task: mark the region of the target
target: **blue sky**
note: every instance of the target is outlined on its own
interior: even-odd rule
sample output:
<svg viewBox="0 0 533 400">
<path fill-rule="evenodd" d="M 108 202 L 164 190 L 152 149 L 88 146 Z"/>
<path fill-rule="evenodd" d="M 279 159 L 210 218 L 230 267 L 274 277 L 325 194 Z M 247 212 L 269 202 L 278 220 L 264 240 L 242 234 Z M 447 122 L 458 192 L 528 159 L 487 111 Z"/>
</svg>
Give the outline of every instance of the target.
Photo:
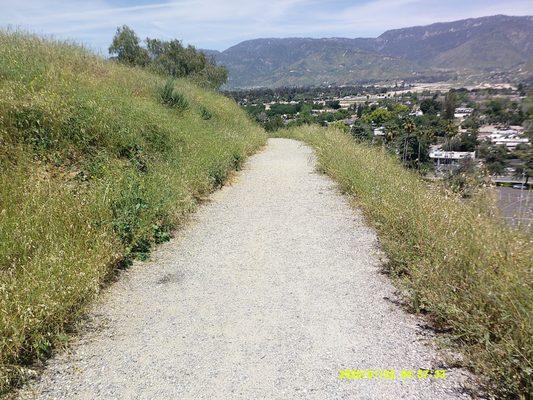
<svg viewBox="0 0 533 400">
<path fill-rule="evenodd" d="M 201 48 L 222 50 L 243 40 L 261 37 L 374 37 L 388 29 L 497 14 L 520 15 L 533 15 L 533 1 L 529 0 L 300 0 L 167 0 L 95 0 L 91 1 L 69 0 L 0 0 L 0 28 L 19 28 L 61 39 L 68 39 L 85 44 L 95 50 L 105 54 L 117 25 L 128 24 L 142 37 L 177 38 Z"/>
</svg>

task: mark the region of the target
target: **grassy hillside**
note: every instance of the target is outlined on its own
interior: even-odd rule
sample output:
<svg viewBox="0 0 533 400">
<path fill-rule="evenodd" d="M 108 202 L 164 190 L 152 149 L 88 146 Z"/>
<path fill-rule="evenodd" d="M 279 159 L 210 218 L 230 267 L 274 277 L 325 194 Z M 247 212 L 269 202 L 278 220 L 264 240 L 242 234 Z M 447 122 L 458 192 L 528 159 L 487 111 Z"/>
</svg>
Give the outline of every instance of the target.
<svg viewBox="0 0 533 400">
<path fill-rule="evenodd" d="M 305 141 L 315 148 L 321 168 L 339 183 L 341 187 L 364 212 L 368 221 L 377 229 L 381 245 L 389 259 L 386 268 L 397 280 L 415 312 L 427 312 L 436 326 L 447 330 L 474 370 L 487 377 L 487 384 L 497 390 L 498 398 L 526 398 L 531 391 L 531 361 L 533 357 L 533 307 L 532 272 L 533 248 L 530 236 L 507 227 L 492 215 L 494 210 L 490 201 L 480 198 L 468 203 L 438 186 L 430 186 L 415 173 L 406 169 L 392 156 L 382 149 L 356 143 L 352 138 L 338 131 L 308 126 L 285 131 L 278 131 L 279 135 Z"/>
<path fill-rule="evenodd" d="M 170 83 L 161 77 L 106 61 L 77 46 L 52 42 L 18 33 L 0 33 L 0 394 L 24 375 L 25 365 L 47 354 L 87 303 L 95 296 L 114 267 L 125 264 L 134 257 L 145 257 L 152 245 L 168 238 L 171 229 L 177 226 L 184 215 L 194 209 L 198 201 L 223 183 L 231 170 L 238 169 L 245 158 L 264 143 L 265 136 L 232 101 L 182 80 Z"/>
</svg>

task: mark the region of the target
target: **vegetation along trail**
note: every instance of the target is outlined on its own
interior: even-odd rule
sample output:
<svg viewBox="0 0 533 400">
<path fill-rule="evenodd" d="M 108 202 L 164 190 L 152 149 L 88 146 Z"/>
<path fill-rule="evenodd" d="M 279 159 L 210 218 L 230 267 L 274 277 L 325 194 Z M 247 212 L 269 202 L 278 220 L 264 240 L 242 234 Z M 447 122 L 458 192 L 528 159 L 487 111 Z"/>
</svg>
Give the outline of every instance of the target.
<svg viewBox="0 0 533 400">
<path fill-rule="evenodd" d="M 442 369 L 435 349 L 428 343 L 431 336 L 419 326 L 417 318 L 404 312 L 396 304 L 393 286 L 380 272 L 380 255 L 375 234 L 339 192 L 329 178 L 316 172 L 313 151 L 298 141 L 287 139 L 270 139 L 266 149 L 251 158 L 233 184 L 214 194 L 213 200 L 201 208 L 192 221 L 175 239 L 159 248 L 148 263 L 136 262 L 100 299 L 90 314 L 91 328 L 72 344 L 71 350 L 50 360 L 41 379 L 23 390 L 21 398 L 64 399 L 445 399 L 469 398 L 460 389 L 466 375 L 459 369 L 446 369 L 446 379 L 417 378 L 418 369 Z M 340 379 L 345 370 L 395 370 L 397 378 Z M 415 372 L 413 379 L 399 379 L 402 370 Z M 351 371 L 344 378 L 356 376 Z"/>
</svg>

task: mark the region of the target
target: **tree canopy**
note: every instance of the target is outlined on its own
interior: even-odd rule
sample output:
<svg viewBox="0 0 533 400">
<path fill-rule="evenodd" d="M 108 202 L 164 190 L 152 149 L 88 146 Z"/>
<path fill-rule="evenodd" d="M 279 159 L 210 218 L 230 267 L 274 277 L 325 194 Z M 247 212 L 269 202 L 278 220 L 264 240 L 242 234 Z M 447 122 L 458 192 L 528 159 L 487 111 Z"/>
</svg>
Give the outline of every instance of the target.
<svg viewBox="0 0 533 400">
<path fill-rule="evenodd" d="M 139 38 L 132 29 L 125 25 L 118 28 L 109 49 L 109 53 L 116 56 L 115 58 L 120 62 L 130 65 L 146 66 L 150 62 L 147 50 L 141 47 Z"/>
<path fill-rule="evenodd" d="M 146 67 L 157 73 L 178 78 L 183 77 L 188 77 L 203 86 L 218 88 L 226 82 L 228 74 L 225 67 L 217 66 L 215 62 L 193 46 L 190 45 L 186 47 L 177 39 L 166 41 L 148 38 L 144 42 L 146 47 L 141 46 L 141 41 L 132 29 L 125 25 L 118 28 L 108 52 L 118 61 L 133 66 Z"/>
<path fill-rule="evenodd" d="M 425 99 L 421 101 L 420 105 L 420 109 L 423 113 L 425 115 L 436 115 L 441 109 L 441 105 L 439 102 L 432 98 L 428 99 Z"/>
</svg>

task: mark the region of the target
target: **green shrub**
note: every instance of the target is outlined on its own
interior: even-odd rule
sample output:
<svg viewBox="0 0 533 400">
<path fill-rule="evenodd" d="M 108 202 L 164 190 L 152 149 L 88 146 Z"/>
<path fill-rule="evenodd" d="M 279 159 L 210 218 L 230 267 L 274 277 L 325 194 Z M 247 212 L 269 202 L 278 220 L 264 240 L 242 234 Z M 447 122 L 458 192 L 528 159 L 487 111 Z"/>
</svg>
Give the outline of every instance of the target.
<svg viewBox="0 0 533 400">
<path fill-rule="evenodd" d="M 213 115 L 209 110 L 204 107 L 201 107 L 200 109 L 202 118 L 205 120 L 207 120 L 211 119 Z"/>
<path fill-rule="evenodd" d="M 169 79 L 162 88 L 160 94 L 162 103 L 175 108 L 179 110 L 183 110 L 187 109 L 189 105 L 186 99 L 183 94 L 179 93 L 175 88 L 175 79 Z"/>
<path fill-rule="evenodd" d="M 498 214 L 490 197 L 478 195 L 466 200 L 437 184 L 427 184 L 417 174 L 404 168 L 395 157 L 382 149 L 356 142 L 349 136 L 336 130 L 308 126 L 290 130 L 278 131 L 277 135 L 294 138 L 307 142 L 315 148 L 321 169 L 339 183 L 341 189 L 352 197 L 354 203 L 362 209 L 367 219 L 377 230 L 383 250 L 387 253 L 389 261 L 385 267 L 403 289 L 414 311 L 426 311 L 438 327 L 449 329 L 454 342 L 465 355 L 467 364 L 485 378 L 487 385 L 496 391 L 498 397 L 515 398 L 526 398 L 531 391 L 531 361 L 533 357 L 533 299 L 531 262 L 533 255 L 531 236 L 506 226 Z"/>
</svg>

